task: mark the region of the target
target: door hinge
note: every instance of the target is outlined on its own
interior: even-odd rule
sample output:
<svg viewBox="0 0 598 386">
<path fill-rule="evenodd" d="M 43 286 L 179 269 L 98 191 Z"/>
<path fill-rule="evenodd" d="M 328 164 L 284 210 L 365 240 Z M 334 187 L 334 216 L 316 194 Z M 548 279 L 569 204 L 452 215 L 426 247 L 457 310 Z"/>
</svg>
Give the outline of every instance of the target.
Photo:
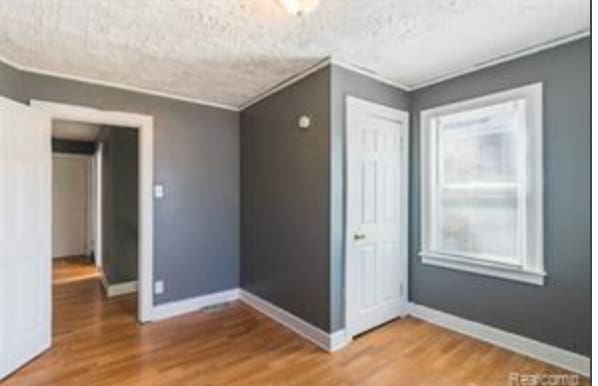
<svg viewBox="0 0 598 386">
<path fill-rule="evenodd" d="M 401 297 L 404 296 L 404 284 L 402 281 L 400 284 L 400 295 Z"/>
</svg>

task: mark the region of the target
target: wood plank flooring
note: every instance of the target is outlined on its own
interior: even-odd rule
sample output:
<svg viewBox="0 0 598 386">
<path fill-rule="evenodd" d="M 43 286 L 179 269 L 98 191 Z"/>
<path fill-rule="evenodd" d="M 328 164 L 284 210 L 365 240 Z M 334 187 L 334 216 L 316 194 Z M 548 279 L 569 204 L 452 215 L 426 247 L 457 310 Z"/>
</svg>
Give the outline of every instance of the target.
<svg viewBox="0 0 598 386">
<path fill-rule="evenodd" d="M 141 326 L 135 322 L 135 295 L 107 299 L 103 296 L 99 280 L 91 279 L 54 287 L 54 347 L 4 381 L 1 386 L 43 385 L 78 386 L 113 385 L 182 385 L 205 386 L 230 385 L 289 386 L 341 385 L 470 386 L 509 385 L 510 372 L 559 374 L 568 372 L 412 318 L 393 322 L 360 337 L 348 347 L 333 354 L 326 353 L 264 316 L 240 303 L 235 303 L 221 311 L 208 314 L 198 312 L 172 319 Z M 581 379 L 579 384 L 589 385 L 588 379 Z"/>
<path fill-rule="evenodd" d="M 75 282 L 75 281 L 86 280 L 99 277 L 100 275 L 94 263 L 91 262 L 86 258 L 82 256 L 76 256 L 72 257 L 68 257 L 54 258 L 52 262 L 53 268 L 53 284 L 65 284 Z"/>
</svg>

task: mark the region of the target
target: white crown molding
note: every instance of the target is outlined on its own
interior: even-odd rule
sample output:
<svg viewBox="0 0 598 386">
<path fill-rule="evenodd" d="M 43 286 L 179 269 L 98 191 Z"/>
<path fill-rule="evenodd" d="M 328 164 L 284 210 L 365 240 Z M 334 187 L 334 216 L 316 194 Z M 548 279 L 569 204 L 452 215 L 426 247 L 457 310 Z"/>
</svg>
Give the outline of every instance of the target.
<svg viewBox="0 0 598 386">
<path fill-rule="evenodd" d="M 242 111 L 251 106 L 319 70 L 327 66 L 334 65 L 370 78 L 377 81 L 408 92 L 414 91 L 446 81 L 460 76 L 526 56 L 587 37 L 591 35 L 591 30 L 584 30 L 532 46 L 503 54 L 487 60 L 477 63 L 472 66 L 431 78 L 427 80 L 410 85 L 392 80 L 364 67 L 349 63 L 334 57 L 327 57 L 260 93 L 238 106 L 219 103 L 168 93 L 127 85 L 121 83 L 104 81 L 80 76 L 76 76 L 54 71 L 45 70 L 19 64 L 0 55 L 0 61 L 20 71 L 70 80 L 118 89 L 206 106 L 238 112 Z"/>
<path fill-rule="evenodd" d="M 151 318 L 152 321 L 157 321 L 178 316 L 188 313 L 197 311 L 205 307 L 233 301 L 239 299 L 239 290 L 235 288 L 229 290 L 197 296 L 192 298 L 156 305 L 152 311 Z"/>
<path fill-rule="evenodd" d="M 509 52 L 477 63 L 470 67 L 455 71 L 420 82 L 414 84 L 409 87 L 409 91 L 414 91 L 474 72 L 519 58 L 527 56 L 552 48 L 581 39 L 591 35 L 591 30 L 585 30 L 557 38 L 538 44 L 518 50 Z"/>
<path fill-rule="evenodd" d="M 271 87 L 255 96 L 251 98 L 240 106 L 238 110 L 242 111 L 246 109 L 283 89 L 287 88 L 289 86 L 326 67 L 330 65 L 330 58 L 325 58 L 321 60 L 303 70 L 280 82 Z"/>
<path fill-rule="evenodd" d="M 347 335 L 344 330 L 337 331 L 333 333 L 328 333 L 281 308 L 247 291 L 240 289 L 240 300 L 252 308 L 276 321 L 326 351 L 331 352 L 337 351 L 347 345 L 352 340 Z"/>
<path fill-rule="evenodd" d="M 127 85 L 117 82 L 104 81 L 82 76 L 71 75 L 60 72 L 40 69 L 35 67 L 22 65 L 6 58 L 0 54 L 0 61 L 13 68 L 19 71 L 69 80 L 95 85 L 113 88 L 126 91 L 149 95 L 169 99 L 215 108 L 238 112 L 241 110 L 238 107 L 226 104 L 217 103 L 195 98 L 157 91 L 140 87 Z"/>
<path fill-rule="evenodd" d="M 341 60 L 331 57 L 327 57 L 281 82 L 277 83 L 277 84 L 242 104 L 239 109 L 242 111 L 297 82 L 318 71 L 323 68 L 333 65 L 346 69 L 353 72 L 367 77 L 377 81 L 405 91 L 411 91 L 407 86 L 384 77 L 373 72 L 358 66 L 350 64 Z"/>
<path fill-rule="evenodd" d="M 590 358 L 576 353 L 493 327 L 430 308 L 422 305 L 411 303 L 409 307 L 410 315 L 428 322 L 475 338 L 506 349 L 586 376 L 590 376 Z"/>
<path fill-rule="evenodd" d="M 349 63 L 340 59 L 339 59 L 333 57 L 329 60 L 329 64 L 337 66 L 372 79 L 377 81 L 408 92 L 413 89 L 409 86 L 400 82 L 396 81 L 390 79 L 364 67 Z"/>
</svg>

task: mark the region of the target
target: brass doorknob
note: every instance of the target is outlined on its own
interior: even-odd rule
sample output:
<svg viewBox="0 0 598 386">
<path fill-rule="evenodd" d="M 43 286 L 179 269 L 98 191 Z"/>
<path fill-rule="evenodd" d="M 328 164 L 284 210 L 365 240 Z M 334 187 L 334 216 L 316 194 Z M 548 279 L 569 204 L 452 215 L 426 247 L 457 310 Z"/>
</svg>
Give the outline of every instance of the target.
<svg viewBox="0 0 598 386">
<path fill-rule="evenodd" d="M 362 240 L 366 238 L 366 235 L 364 234 L 354 234 L 353 239 L 354 237 L 354 241 L 358 241 Z"/>
</svg>

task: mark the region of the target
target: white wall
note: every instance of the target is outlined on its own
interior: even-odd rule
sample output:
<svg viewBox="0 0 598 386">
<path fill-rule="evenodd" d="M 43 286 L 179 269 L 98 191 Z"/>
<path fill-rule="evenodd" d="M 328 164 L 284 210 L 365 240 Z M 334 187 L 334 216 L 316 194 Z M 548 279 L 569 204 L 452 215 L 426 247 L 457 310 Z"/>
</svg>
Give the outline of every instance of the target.
<svg viewBox="0 0 598 386">
<path fill-rule="evenodd" d="M 90 160 L 89 156 L 70 154 L 53 154 L 53 257 L 59 257 L 83 255 L 88 251 L 89 208 Z"/>
</svg>

